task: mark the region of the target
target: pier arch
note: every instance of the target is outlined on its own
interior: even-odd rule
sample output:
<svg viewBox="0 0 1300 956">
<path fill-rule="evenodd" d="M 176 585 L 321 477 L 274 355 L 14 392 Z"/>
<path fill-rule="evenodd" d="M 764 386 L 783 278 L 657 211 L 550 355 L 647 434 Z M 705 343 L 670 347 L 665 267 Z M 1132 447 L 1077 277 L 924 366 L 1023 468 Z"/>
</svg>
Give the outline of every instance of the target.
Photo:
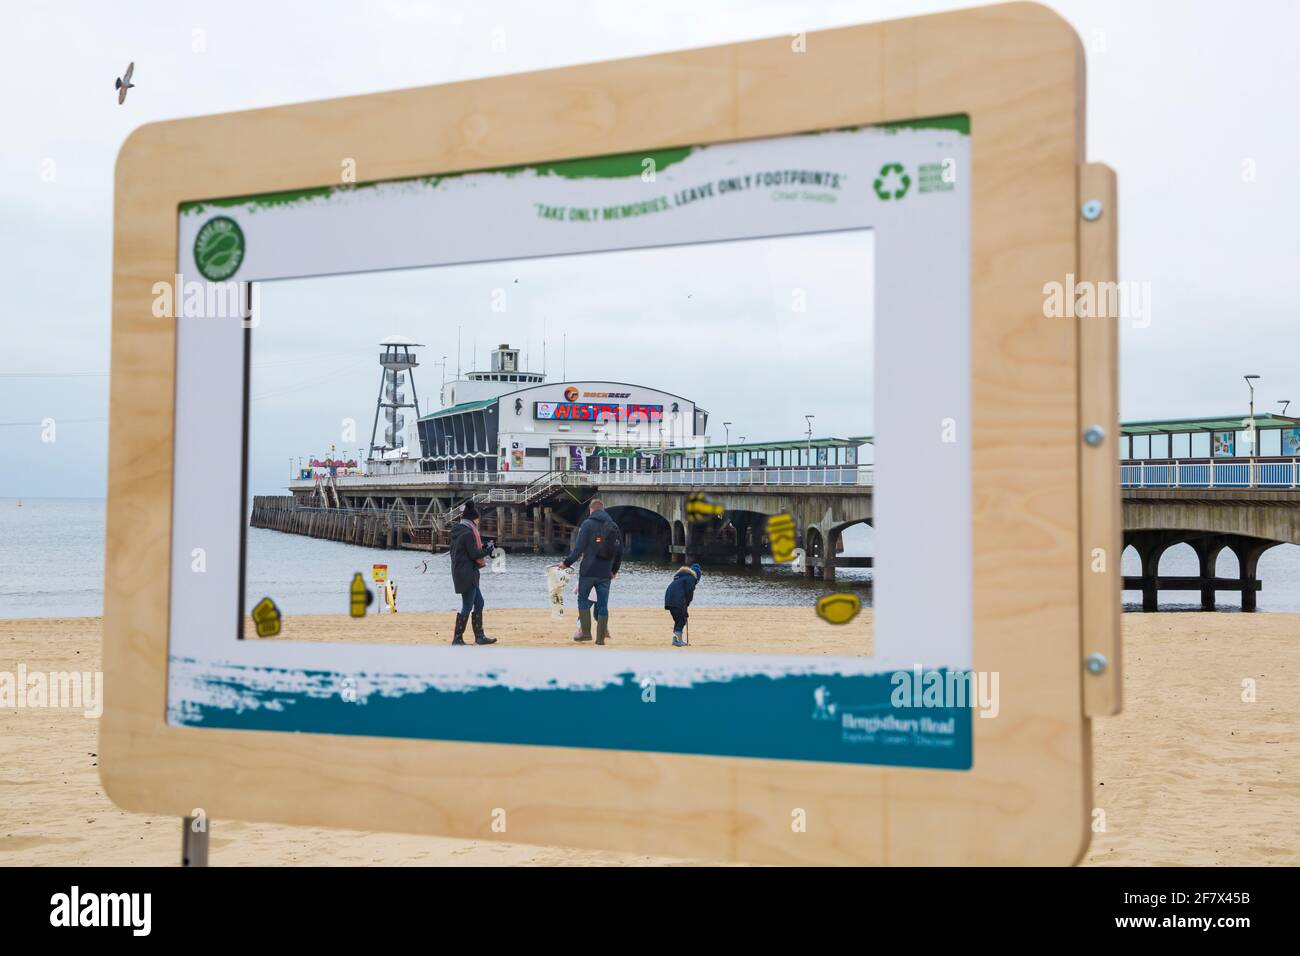
<svg viewBox="0 0 1300 956">
<path fill-rule="evenodd" d="M 874 519 L 870 516 L 853 517 L 848 520 L 828 518 L 819 524 L 810 524 L 803 532 L 806 565 L 805 572 L 808 577 L 822 577 L 827 583 L 835 580 L 837 567 L 874 568 L 874 554 L 870 556 L 839 557 L 844 534 L 849 528 L 862 524 L 874 530 Z"/>
<path fill-rule="evenodd" d="M 1220 544 L 1212 549 L 1207 556 L 1207 566 L 1212 569 L 1215 575 L 1227 577 L 1240 575 L 1241 569 L 1241 562 L 1236 552 L 1225 545 Z"/>
<path fill-rule="evenodd" d="M 1257 593 L 1261 586 L 1257 576 L 1259 558 L 1267 551 L 1283 542 L 1239 534 L 1177 530 L 1140 530 L 1125 532 L 1125 546 L 1134 548 L 1139 557 L 1140 575 L 1124 577 L 1124 590 L 1141 590 L 1143 611 L 1157 611 L 1160 590 L 1199 591 L 1203 610 L 1214 610 L 1216 603 L 1216 592 L 1221 590 L 1240 591 L 1242 611 L 1254 611 L 1257 603 Z M 1169 550 L 1183 544 L 1189 545 L 1197 556 L 1198 572 L 1196 576 L 1177 576 L 1160 574 L 1161 560 Z M 1226 552 L 1236 558 L 1237 570 L 1235 576 L 1219 576 L 1219 568 Z"/>
<path fill-rule="evenodd" d="M 1188 557 L 1197 558 L 1201 557 L 1196 547 L 1187 541 L 1178 541 L 1170 544 L 1158 554 L 1158 573 L 1167 575 L 1175 573 L 1179 562 L 1180 552 L 1185 552 L 1184 559 Z M 1209 565 L 1213 567 L 1213 560 Z M 1215 554 L 1219 551 L 1216 547 Z"/>
<path fill-rule="evenodd" d="M 670 544 L 674 543 L 673 528 L 668 518 L 653 510 L 632 505 L 607 505 L 606 510 L 619 526 L 623 535 L 625 556 L 630 559 L 667 560 L 670 554 Z"/>
<path fill-rule="evenodd" d="M 764 512 L 741 508 L 727 511 L 727 524 L 732 528 L 734 536 L 732 540 L 737 566 L 761 569 L 768 514 Z"/>
</svg>

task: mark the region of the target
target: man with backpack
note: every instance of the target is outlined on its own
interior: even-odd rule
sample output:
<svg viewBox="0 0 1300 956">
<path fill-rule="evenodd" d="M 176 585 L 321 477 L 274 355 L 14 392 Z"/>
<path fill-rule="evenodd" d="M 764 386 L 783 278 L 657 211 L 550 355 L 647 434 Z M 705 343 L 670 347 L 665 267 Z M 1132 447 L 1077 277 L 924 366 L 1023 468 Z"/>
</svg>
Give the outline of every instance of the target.
<svg viewBox="0 0 1300 956">
<path fill-rule="evenodd" d="M 557 567 L 570 568 L 581 557 L 578 590 L 578 611 L 581 631 L 573 640 L 581 642 L 592 641 L 590 592 L 594 589 L 596 594 L 596 644 L 604 645 L 608 636 L 608 600 L 610 584 L 620 569 L 623 551 L 621 530 L 605 510 L 602 500 L 593 498 L 589 504 L 589 514 L 580 527 L 571 552 Z"/>
</svg>

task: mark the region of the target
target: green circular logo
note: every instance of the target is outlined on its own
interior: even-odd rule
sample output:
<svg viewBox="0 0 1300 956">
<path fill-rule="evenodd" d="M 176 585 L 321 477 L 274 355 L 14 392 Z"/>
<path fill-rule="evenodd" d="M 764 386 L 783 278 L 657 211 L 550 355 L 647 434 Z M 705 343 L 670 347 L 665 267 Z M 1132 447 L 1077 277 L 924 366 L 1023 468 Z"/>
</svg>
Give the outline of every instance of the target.
<svg viewBox="0 0 1300 956">
<path fill-rule="evenodd" d="M 226 280 L 236 272 L 243 260 L 245 249 L 245 240 L 241 229 L 233 219 L 222 216 L 211 219 L 200 228 L 194 244 L 194 260 L 201 275 L 212 282 Z"/>
</svg>

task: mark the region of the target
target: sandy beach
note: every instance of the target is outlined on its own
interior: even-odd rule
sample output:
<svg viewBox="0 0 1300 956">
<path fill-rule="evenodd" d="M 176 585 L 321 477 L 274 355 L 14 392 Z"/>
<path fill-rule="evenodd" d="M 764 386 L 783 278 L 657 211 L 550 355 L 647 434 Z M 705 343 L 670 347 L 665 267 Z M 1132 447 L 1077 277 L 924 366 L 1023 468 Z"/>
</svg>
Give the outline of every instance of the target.
<svg viewBox="0 0 1300 956">
<path fill-rule="evenodd" d="M 871 609 L 864 609 L 845 625 L 831 625 L 819 620 L 806 607 L 768 607 L 760 608 L 692 608 L 689 623 L 690 652 L 857 656 L 871 654 Z M 371 614 L 360 620 L 342 614 L 285 616 L 277 640 L 348 641 L 402 644 L 446 644 L 452 640 L 455 612 L 400 614 Z M 489 610 L 485 616 L 485 630 L 503 645 L 558 648 L 581 652 L 594 649 L 571 640 L 576 627 L 576 612 L 567 607 L 563 618 L 553 619 L 548 612 L 524 609 Z M 683 653 L 671 646 L 672 619 L 664 609 L 615 609 L 610 612 L 611 647 L 629 650 Z M 246 620 L 245 638 L 258 639 L 251 620 Z M 472 631 L 466 630 L 467 639 L 472 640 Z"/>
<path fill-rule="evenodd" d="M 1125 712 L 1095 723 L 1095 805 L 1105 811 L 1105 832 L 1095 834 L 1085 863 L 1106 865 L 1300 865 L 1300 725 L 1294 717 L 1300 694 L 1300 614 L 1126 614 Z M 0 709 L 0 865 L 175 865 L 179 854 L 179 820 L 120 812 L 103 794 L 97 771 L 97 722 L 76 711 L 51 709 Z M 640 865 L 690 862 L 611 853 L 401 835 L 289 827 L 218 820 L 213 824 L 212 865 L 372 864 L 377 865 Z M 803 609 L 702 609 L 692 612 L 692 650 L 744 650 L 769 653 L 853 654 L 869 651 L 870 612 L 841 627 L 826 626 Z M 100 668 L 100 621 L 97 617 L 0 621 L 0 671 L 93 670 Z M 488 615 L 489 632 L 511 644 L 535 644 L 598 653 L 599 649 L 573 647 L 571 616 L 557 623 L 540 611 L 501 611 Z M 400 614 L 392 618 L 372 616 L 362 623 L 377 641 L 449 641 L 452 614 Z M 668 648 L 667 615 L 660 609 L 624 610 L 612 619 L 615 647 Z M 352 624 L 346 616 L 286 618 L 284 638 L 338 640 Z M 745 634 L 744 648 L 721 646 L 716 634 Z M 1243 702 L 1243 680 L 1254 680 L 1256 702 Z"/>
</svg>

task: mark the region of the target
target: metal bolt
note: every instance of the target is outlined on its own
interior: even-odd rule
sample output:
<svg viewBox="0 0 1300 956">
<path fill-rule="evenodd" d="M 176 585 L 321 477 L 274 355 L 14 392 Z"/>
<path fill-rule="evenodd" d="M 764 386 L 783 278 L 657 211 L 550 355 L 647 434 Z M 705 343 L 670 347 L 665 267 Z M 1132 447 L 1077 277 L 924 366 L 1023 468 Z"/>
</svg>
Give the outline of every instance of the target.
<svg viewBox="0 0 1300 956">
<path fill-rule="evenodd" d="M 1092 199 L 1084 203 L 1081 210 L 1083 218 L 1087 221 L 1094 221 L 1101 217 L 1103 210 L 1103 204 L 1100 200 Z"/>
<path fill-rule="evenodd" d="M 1101 426 L 1093 425 L 1087 428 L 1083 436 L 1085 443 L 1091 447 L 1097 447 L 1103 442 L 1105 435 L 1105 431 Z"/>
<path fill-rule="evenodd" d="M 1086 659 L 1086 666 L 1088 671 L 1094 675 L 1103 673 L 1106 669 L 1108 665 L 1108 661 L 1104 655 L 1100 653 L 1091 653 Z"/>
</svg>

